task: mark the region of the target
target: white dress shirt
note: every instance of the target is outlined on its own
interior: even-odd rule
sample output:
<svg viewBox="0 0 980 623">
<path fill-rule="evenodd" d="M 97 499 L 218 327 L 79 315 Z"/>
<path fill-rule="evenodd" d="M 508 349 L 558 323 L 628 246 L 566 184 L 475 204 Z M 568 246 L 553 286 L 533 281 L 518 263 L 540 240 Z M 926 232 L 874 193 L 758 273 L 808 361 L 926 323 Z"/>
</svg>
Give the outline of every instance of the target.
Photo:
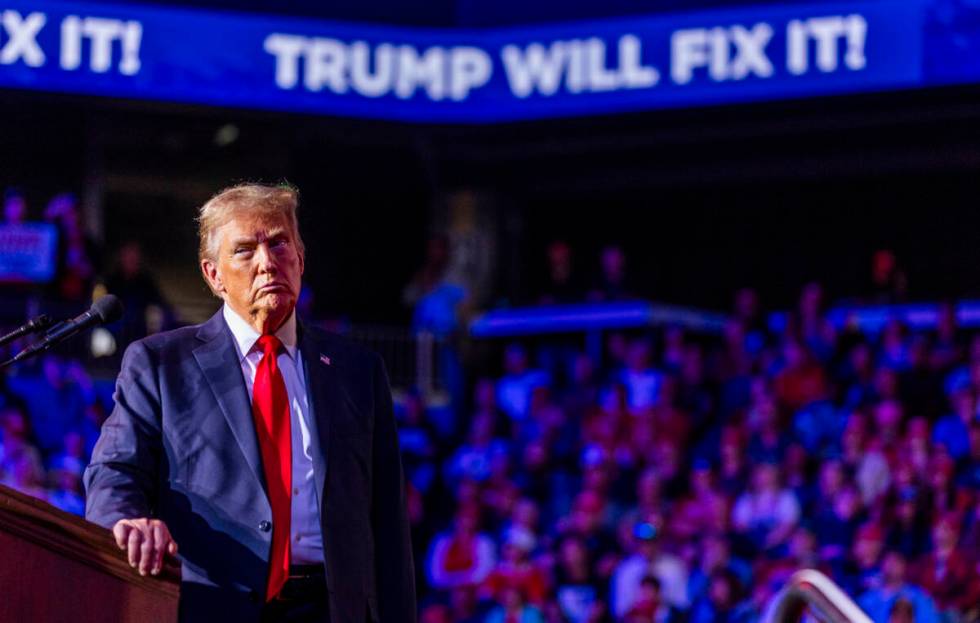
<svg viewBox="0 0 980 623">
<path fill-rule="evenodd" d="M 317 444 L 312 438 L 310 422 L 311 412 L 302 359 L 298 350 L 295 310 L 275 334 L 286 348 L 277 356 L 277 362 L 284 379 L 290 406 L 292 470 L 290 560 L 292 564 L 311 564 L 324 562 L 322 538 L 319 516 L 319 507 L 314 475 L 313 452 Z M 262 352 L 255 344 L 261 335 L 249 324 L 228 306 L 223 305 L 223 316 L 233 335 L 250 402 L 253 397 L 253 387 L 257 366 L 262 357 Z"/>
</svg>

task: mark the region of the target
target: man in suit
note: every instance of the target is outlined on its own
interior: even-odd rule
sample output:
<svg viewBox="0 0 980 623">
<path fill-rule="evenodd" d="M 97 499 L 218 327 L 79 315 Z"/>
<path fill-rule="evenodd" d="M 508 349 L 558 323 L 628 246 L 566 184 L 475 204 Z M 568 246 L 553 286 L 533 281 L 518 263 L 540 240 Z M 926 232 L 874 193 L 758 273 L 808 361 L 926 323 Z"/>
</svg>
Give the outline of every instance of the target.
<svg viewBox="0 0 980 623">
<path fill-rule="evenodd" d="M 126 351 L 116 389 L 114 410 L 104 425 L 85 476 L 88 519 L 110 529 L 139 573 L 159 573 L 165 554 L 179 555 L 182 564 L 181 621 L 328 621 L 333 623 L 414 622 L 416 617 L 413 565 L 401 462 L 387 376 L 380 358 L 338 337 L 297 323 L 295 310 L 305 258 L 296 218 L 297 192 L 290 187 L 243 184 L 220 192 L 199 211 L 200 265 L 207 284 L 225 303 L 206 323 L 159 334 L 133 343 Z"/>
</svg>

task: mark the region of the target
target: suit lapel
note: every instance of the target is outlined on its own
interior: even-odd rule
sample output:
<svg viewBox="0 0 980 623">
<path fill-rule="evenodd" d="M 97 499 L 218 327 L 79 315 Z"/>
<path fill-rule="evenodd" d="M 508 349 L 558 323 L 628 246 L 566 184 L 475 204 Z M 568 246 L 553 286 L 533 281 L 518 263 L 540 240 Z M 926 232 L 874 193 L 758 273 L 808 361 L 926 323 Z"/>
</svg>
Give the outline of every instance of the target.
<svg viewBox="0 0 980 623">
<path fill-rule="evenodd" d="M 264 490 L 266 485 L 250 402 L 237 353 L 230 330 L 226 327 L 220 309 L 208 322 L 201 326 L 197 336 L 203 343 L 194 350 L 194 355 L 230 428 L 233 435 L 253 473 Z"/>
<path fill-rule="evenodd" d="M 314 471 L 319 501 L 322 512 L 328 461 L 331 419 L 336 416 L 337 410 L 345 406 L 335 364 L 322 349 L 323 345 L 316 338 L 314 333 L 300 328 L 300 349 L 305 366 L 307 382 L 313 416 L 310 420 L 313 430 L 312 432 L 319 445 L 319 452 L 314 453 Z"/>
</svg>

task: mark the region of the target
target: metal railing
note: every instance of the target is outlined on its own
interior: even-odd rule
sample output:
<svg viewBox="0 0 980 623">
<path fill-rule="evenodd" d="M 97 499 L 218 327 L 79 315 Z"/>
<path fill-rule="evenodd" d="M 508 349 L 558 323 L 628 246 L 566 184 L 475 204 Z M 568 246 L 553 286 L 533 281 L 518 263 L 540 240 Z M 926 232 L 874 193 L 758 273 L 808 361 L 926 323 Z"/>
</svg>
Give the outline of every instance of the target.
<svg viewBox="0 0 980 623">
<path fill-rule="evenodd" d="M 785 587 L 773 597 L 762 620 L 765 623 L 799 623 L 807 613 L 817 620 L 826 623 L 872 623 L 872 621 L 842 589 L 823 573 L 812 569 L 806 569 L 795 572 Z"/>
<path fill-rule="evenodd" d="M 346 328 L 343 332 L 348 338 L 378 353 L 384 360 L 392 385 L 401 389 L 415 388 L 426 395 L 442 389 L 440 351 L 445 341 L 428 333 L 416 333 L 407 328 L 376 325 L 354 325 Z"/>
</svg>

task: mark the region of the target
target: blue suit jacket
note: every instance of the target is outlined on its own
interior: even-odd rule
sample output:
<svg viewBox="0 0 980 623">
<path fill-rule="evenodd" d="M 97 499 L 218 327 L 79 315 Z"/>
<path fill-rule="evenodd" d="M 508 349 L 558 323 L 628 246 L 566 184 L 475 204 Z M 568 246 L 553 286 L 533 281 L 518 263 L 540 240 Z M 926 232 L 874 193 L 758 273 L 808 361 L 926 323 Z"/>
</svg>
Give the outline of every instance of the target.
<svg viewBox="0 0 980 623">
<path fill-rule="evenodd" d="M 152 336 L 129 345 L 116 385 L 115 408 L 105 423 L 85 475 L 87 519 L 110 529 L 121 518 L 154 517 L 164 520 L 178 545 L 182 568 L 180 615 L 181 621 L 258 621 L 267 580 L 271 514 L 251 408 L 233 339 L 219 311 L 206 323 Z M 332 623 L 411 622 L 416 618 L 414 575 L 400 455 L 387 376 L 381 358 L 331 333 L 300 327 L 299 347 L 305 367 L 314 430 L 320 450 L 314 461 Z"/>
</svg>

